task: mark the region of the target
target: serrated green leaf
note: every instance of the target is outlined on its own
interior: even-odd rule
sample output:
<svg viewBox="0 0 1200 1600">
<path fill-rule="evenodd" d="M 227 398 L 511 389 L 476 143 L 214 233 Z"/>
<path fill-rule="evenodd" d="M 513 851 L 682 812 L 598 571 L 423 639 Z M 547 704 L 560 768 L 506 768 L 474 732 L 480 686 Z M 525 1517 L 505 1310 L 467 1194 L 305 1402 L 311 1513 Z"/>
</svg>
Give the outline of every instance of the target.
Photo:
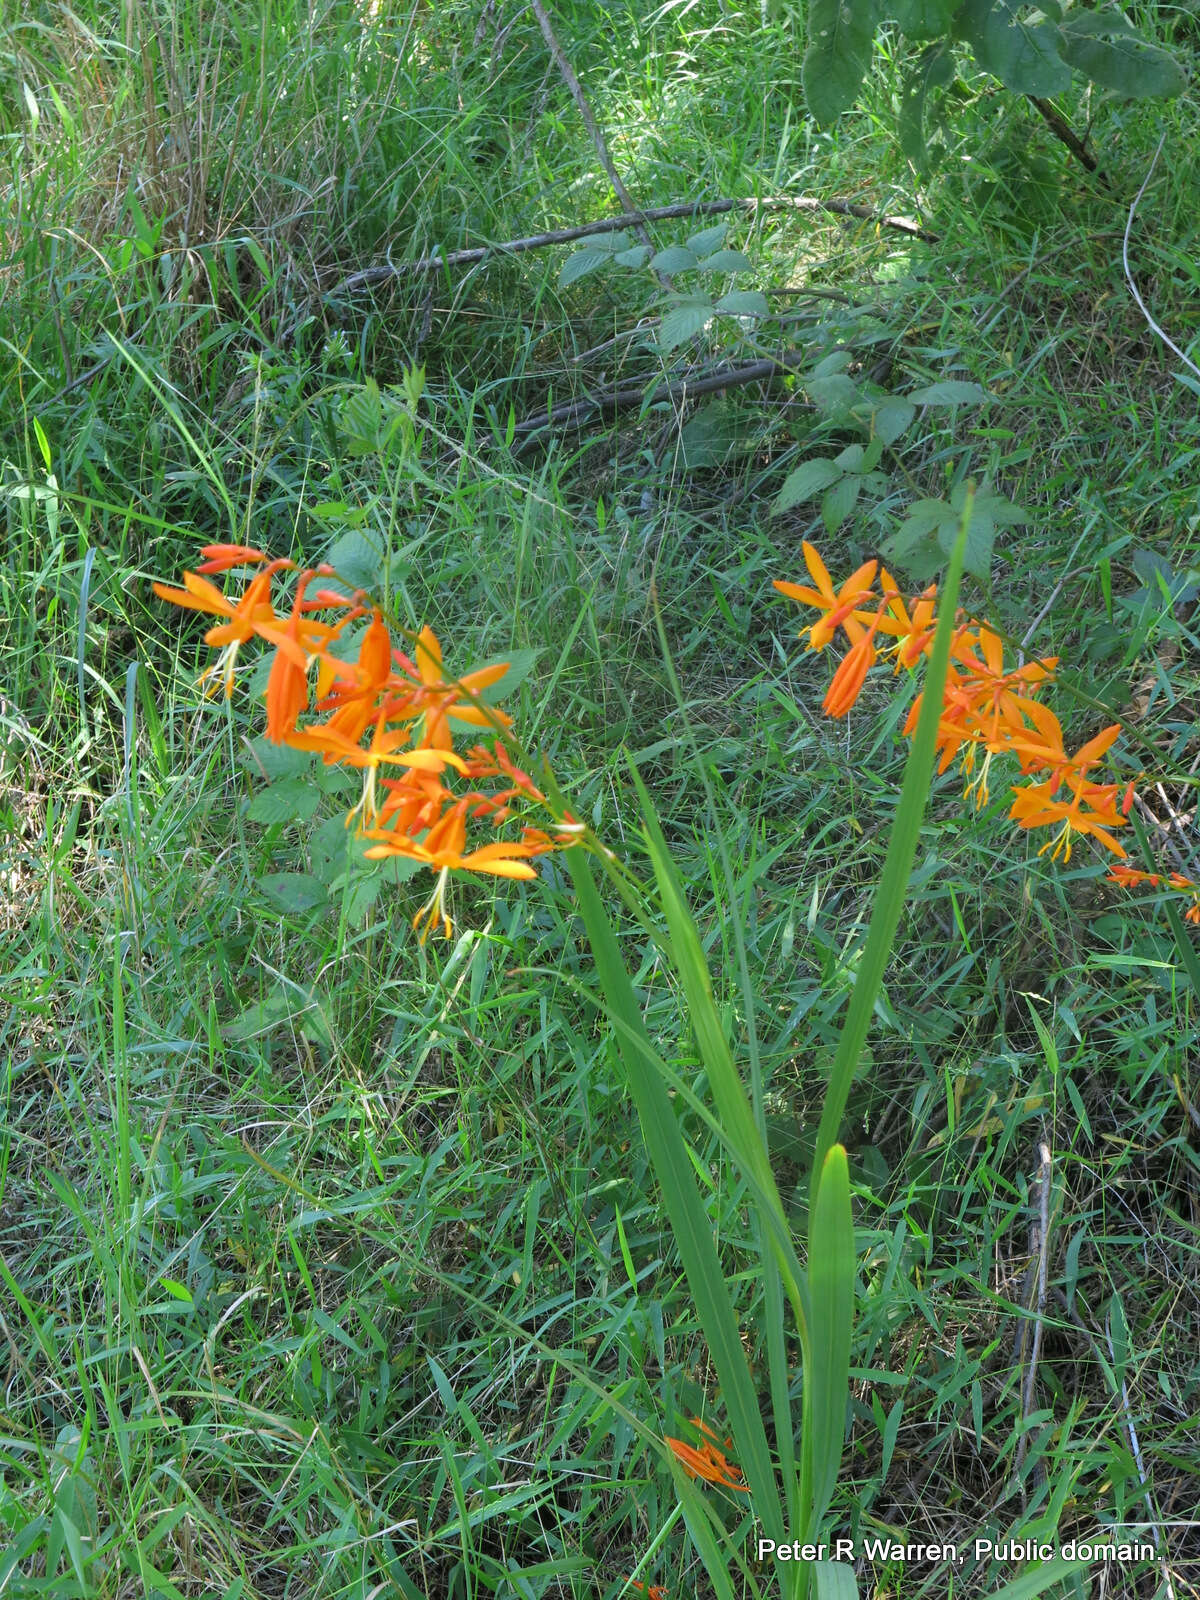
<svg viewBox="0 0 1200 1600">
<path fill-rule="evenodd" d="M 715 303 L 715 309 L 726 314 L 742 316 L 766 316 L 770 314 L 770 309 L 764 293 L 757 290 L 734 290 L 720 297 Z"/>
<path fill-rule="evenodd" d="M 696 298 L 676 304 L 663 315 L 656 342 L 658 349 L 663 352 L 668 352 L 703 332 L 714 314 L 713 304 L 710 300 Z"/>
<path fill-rule="evenodd" d="M 1182 66 L 1172 55 L 1141 37 L 1121 14 L 1111 9 L 1095 12 L 1070 12 L 1062 24 L 1062 54 L 1071 67 L 1103 88 L 1133 99 L 1170 98 L 1182 92 L 1188 83 Z"/>
<path fill-rule="evenodd" d="M 915 408 L 908 400 L 898 396 L 888 396 L 881 401 L 871 414 L 870 425 L 873 437 L 879 439 L 886 446 L 893 444 L 909 427 L 915 415 Z"/>
<path fill-rule="evenodd" d="M 851 513 L 860 495 L 864 482 L 860 475 L 853 474 L 844 478 L 824 496 L 821 510 L 822 520 L 827 531 L 831 534 L 837 530 Z"/>
<path fill-rule="evenodd" d="M 325 887 L 317 877 L 306 872 L 267 874 L 259 880 L 263 892 L 276 908 L 287 913 L 304 913 L 315 909 L 326 902 L 327 896 Z"/>
<path fill-rule="evenodd" d="M 857 442 L 848 446 L 834 458 L 834 463 L 844 471 L 852 473 L 859 473 L 863 471 L 866 454 L 865 447 Z"/>
<path fill-rule="evenodd" d="M 842 374 L 835 374 L 828 377 L 811 377 L 804 381 L 810 399 L 824 413 L 835 420 L 847 414 L 862 398 L 857 385 L 848 377 Z"/>
<path fill-rule="evenodd" d="M 335 569 L 336 574 L 352 588 L 360 588 L 370 591 L 378 586 L 383 571 L 384 555 L 378 543 L 361 530 L 353 529 L 338 537 L 325 551 L 322 559 Z"/>
<path fill-rule="evenodd" d="M 735 414 L 727 402 L 716 400 L 704 406 L 691 417 L 680 431 L 680 443 L 682 459 L 685 469 L 692 470 L 720 465 L 726 460 L 739 441 L 740 432 Z"/>
<path fill-rule="evenodd" d="M 266 825 L 282 824 L 298 820 L 306 821 L 314 814 L 321 800 L 321 790 L 308 779 L 290 778 L 270 785 L 251 798 L 246 814 L 249 820 Z"/>
<path fill-rule="evenodd" d="M 1023 0 L 966 0 L 953 19 L 956 35 L 968 41 L 980 65 L 1015 93 L 1045 98 L 1060 94 L 1070 85 L 1071 69 L 1059 54 L 1062 35 L 1057 26 L 1047 21 L 1031 24 L 1020 18 Z"/>
<path fill-rule="evenodd" d="M 558 288 L 565 288 L 607 264 L 613 259 L 611 252 L 591 244 L 573 252 L 563 263 L 558 274 Z"/>
<path fill-rule="evenodd" d="M 644 265 L 651 252 L 649 246 L 643 245 L 638 245 L 631 248 L 623 250 L 614 255 L 613 259 L 616 264 L 628 268 L 639 268 Z"/>
<path fill-rule="evenodd" d="M 699 258 L 717 249 L 724 241 L 728 227 L 728 222 L 720 222 L 689 237 L 686 242 L 689 249 Z"/>
<path fill-rule="evenodd" d="M 803 462 L 790 473 L 783 483 L 772 508 L 775 513 L 784 512 L 799 504 L 811 501 L 843 476 L 841 470 L 831 459 L 815 458 Z"/>
<path fill-rule="evenodd" d="M 692 270 L 697 266 L 699 258 L 693 251 L 682 246 L 674 245 L 665 248 L 654 255 L 649 264 L 658 272 L 673 273 Z"/>
<path fill-rule="evenodd" d="M 338 420 L 338 428 L 350 453 L 355 454 L 367 453 L 377 448 L 382 421 L 382 398 L 378 383 L 374 378 L 367 378 L 362 385 L 356 387 L 344 398 Z"/>
<path fill-rule="evenodd" d="M 752 270 L 752 263 L 742 252 L 730 249 L 720 249 L 697 262 L 697 270 L 708 272 L 736 272 Z"/>
<path fill-rule="evenodd" d="M 985 514 L 972 517 L 967 539 L 964 557 L 964 569 L 980 581 L 986 583 L 990 577 L 995 531 L 995 522 Z M 948 555 L 954 544 L 957 530 L 942 523 L 937 530 L 938 541 L 944 554 Z"/>
<path fill-rule="evenodd" d="M 905 397 L 911 404 L 931 406 L 950 406 L 962 404 L 979 404 L 991 398 L 978 384 L 960 380 L 942 380 L 910 392 Z"/>
<path fill-rule="evenodd" d="M 829 124 L 853 104 L 870 64 L 879 9 L 875 0 L 813 0 L 809 8 L 806 48 L 802 66 L 802 82 L 808 109 L 820 124 Z"/>
</svg>

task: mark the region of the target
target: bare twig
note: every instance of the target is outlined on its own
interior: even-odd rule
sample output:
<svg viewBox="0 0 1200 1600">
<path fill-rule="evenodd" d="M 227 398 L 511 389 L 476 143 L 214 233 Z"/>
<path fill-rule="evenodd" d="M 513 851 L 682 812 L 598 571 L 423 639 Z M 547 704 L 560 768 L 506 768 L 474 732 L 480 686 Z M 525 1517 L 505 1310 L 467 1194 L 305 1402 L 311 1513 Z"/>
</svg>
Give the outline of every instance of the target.
<svg viewBox="0 0 1200 1600">
<path fill-rule="evenodd" d="M 467 248 L 443 254 L 435 250 L 412 261 L 381 264 L 365 268 L 342 279 L 326 293 L 331 297 L 396 278 L 480 263 L 493 255 L 510 255 L 608 233 L 641 223 L 688 217 L 720 215 L 735 210 L 757 211 L 788 210 L 828 213 L 874 223 L 878 227 L 901 232 L 927 243 L 938 243 L 940 236 L 926 231 L 910 218 L 879 214 L 867 206 L 837 198 L 823 199 L 810 196 L 780 196 L 761 198 L 723 198 L 710 201 L 684 202 L 627 213 L 589 223 L 483 246 Z"/>
<path fill-rule="evenodd" d="M 1055 135 L 1087 170 L 1103 182 L 1105 177 L 1096 160 L 1087 149 L 1085 144 L 1074 131 L 1066 120 L 1048 99 L 1035 96 L 1028 96 L 1031 102 Z"/>
<path fill-rule="evenodd" d="M 796 369 L 807 358 L 797 353 L 737 364 L 697 376 L 683 378 L 656 386 L 633 384 L 601 390 L 528 417 L 516 424 L 515 432 L 520 435 L 532 436 L 551 426 L 580 426 L 595 412 L 611 413 L 659 403 L 697 397 L 763 380 Z M 531 440 L 527 436 L 520 449 Z"/>
<path fill-rule="evenodd" d="M 1146 176 L 1130 208 L 1124 233 L 1122 255 L 1124 274 L 1136 303 L 1151 329 L 1185 365 L 1195 376 L 1200 377 L 1200 369 L 1168 335 L 1152 316 L 1137 287 L 1130 270 L 1128 249 L 1130 234 L 1137 208 L 1150 181 L 1166 138 L 1165 132 L 1160 139 Z"/>
<path fill-rule="evenodd" d="M 1038 1169 L 1035 1181 L 1038 1212 L 1030 1230 L 1031 1262 L 1026 1302 L 1033 1315 L 1032 1324 L 1022 1321 L 1017 1334 L 1015 1354 L 1018 1364 L 1024 1359 L 1027 1345 L 1028 1349 L 1022 1393 L 1022 1421 L 1027 1422 L 1034 1409 L 1038 1365 L 1042 1340 L 1048 1285 L 1052 1159 L 1048 1145 L 1043 1141 L 1038 1144 Z M 1024 1460 L 1029 1432 L 1023 1429 L 1017 1445 L 1014 1467 L 1018 1477 Z"/>
<path fill-rule="evenodd" d="M 612 160 L 603 134 L 580 82 L 558 39 L 549 16 L 541 0 L 530 0 L 530 4 L 552 57 L 577 106 L 603 169 L 620 204 L 630 213 L 636 212 L 636 206 Z M 653 249 L 653 242 L 644 222 L 639 219 L 634 226 L 644 244 Z M 665 274 L 657 273 L 665 288 L 670 286 L 670 281 Z"/>
</svg>

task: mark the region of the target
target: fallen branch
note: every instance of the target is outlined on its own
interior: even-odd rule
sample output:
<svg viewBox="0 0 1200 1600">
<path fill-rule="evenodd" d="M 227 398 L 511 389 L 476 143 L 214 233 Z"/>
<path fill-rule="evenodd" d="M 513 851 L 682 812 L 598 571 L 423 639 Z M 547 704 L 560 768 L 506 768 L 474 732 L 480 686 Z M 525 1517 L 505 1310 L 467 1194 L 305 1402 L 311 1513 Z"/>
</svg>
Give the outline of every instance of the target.
<svg viewBox="0 0 1200 1600">
<path fill-rule="evenodd" d="M 518 449 L 524 448 L 536 434 L 552 426 L 579 427 L 595 413 L 607 414 L 667 402 L 682 401 L 764 380 L 796 370 L 803 365 L 806 358 L 798 353 L 730 365 L 704 374 L 659 384 L 629 384 L 601 390 L 573 401 L 565 402 L 523 419 L 515 425 L 514 434 L 525 436 Z"/>
<path fill-rule="evenodd" d="M 361 270 L 342 279 L 326 293 L 327 298 L 404 276 L 423 274 L 440 269 L 481 263 L 493 255 L 509 255 L 564 243 L 653 222 L 693 216 L 713 216 L 736 210 L 792 210 L 828 213 L 874 223 L 879 227 L 897 231 L 927 243 L 939 243 L 939 236 L 924 229 L 910 218 L 877 214 L 871 207 L 841 199 L 824 199 L 808 196 L 763 198 L 726 198 L 702 202 L 685 202 L 638 211 L 632 210 L 611 218 L 480 247 L 467 248 L 443 254 L 436 250 L 413 261 L 383 264 Z"/>
</svg>

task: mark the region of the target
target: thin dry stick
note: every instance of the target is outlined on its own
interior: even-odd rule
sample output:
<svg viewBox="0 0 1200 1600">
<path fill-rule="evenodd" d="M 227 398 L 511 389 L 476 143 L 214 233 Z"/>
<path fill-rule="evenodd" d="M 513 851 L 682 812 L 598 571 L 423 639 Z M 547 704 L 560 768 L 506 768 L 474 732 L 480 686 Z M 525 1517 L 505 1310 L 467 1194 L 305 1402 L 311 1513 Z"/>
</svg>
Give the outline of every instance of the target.
<svg viewBox="0 0 1200 1600">
<path fill-rule="evenodd" d="M 1154 1518 L 1154 1508 L 1144 1461 L 1131 1410 L 1128 1387 L 1122 1371 L 1120 1379 L 1120 1400 L 1125 1426 L 1148 1514 L 1150 1519 L 1147 1525 L 1151 1530 L 1156 1551 L 1162 1548 L 1161 1528 Z M 1106 1320 L 1105 1336 L 1112 1370 L 1116 1374 L 1117 1362 L 1110 1321 Z M 1165 1585 L 1167 1600 L 1175 1600 L 1175 1592 L 1165 1558 L 1161 1558 L 1160 1563 Z"/>
<path fill-rule="evenodd" d="M 582 239 L 654 221 L 724 214 L 734 210 L 792 210 L 828 213 L 873 223 L 878 227 L 900 232 L 926 243 L 940 243 L 940 236 L 926 231 L 908 217 L 880 215 L 868 206 L 838 198 L 823 199 L 810 196 L 776 196 L 761 198 L 722 198 L 710 201 L 682 202 L 660 207 L 637 210 L 564 229 L 554 230 L 488 245 L 461 249 L 444 255 L 436 250 L 413 261 L 383 264 L 365 268 L 342 279 L 326 292 L 330 297 L 403 276 L 481 263 L 493 254 L 508 255 Z"/>
<path fill-rule="evenodd" d="M 1104 182 L 1104 175 L 1099 169 L 1099 164 L 1087 149 L 1084 141 L 1079 138 L 1069 124 L 1048 99 L 1036 96 L 1029 96 L 1030 101 L 1054 133 L 1089 172 Z"/>
<path fill-rule="evenodd" d="M 1165 132 L 1160 139 L 1146 176 L 1130 208 L 1124 233 L 1122 254 L 1124 274 L 1134 299 L 1150 328 L 1189 369 L 1195 376 L 1200 377 L 1200 369 L 1168 335 L 1152 316 L 1136 286 L 1129 265 L 1129 238 L 1138 205 L 1150 181 L 1166 138 Z"/>
<path fill-rule="evenodd" d="M 702 375 L 653 386 L 631 385 L 606 389 L 559 405 L 523 420 L 515 425 L 515 433 L 530 436 L 553 425 L 580 426 L 594 411 L 614 412 L 656 403 L 694 398 L 759 381 L 793 370 L 802 364 L 803 356 L 782 354 L 775 358 L 766 358 L 727 367 Z"/>
<path fill-rule="evenodd" d="M 1030 1235 L 1031 1262 L 1029 1288 L 1026 1298 L 1028 1308 L 1033 1311 L 1032 1332 L 1028 1340 L 1029 1350 L 1022 1392 L 1022 1421 L 1027 1422 L 1034 1409 L 1037 1373 L 1043 1332 L 1048 1283 L 1052 1157 L 1048 1146 L 1043 1140 L 1038 1146 L 1039 1165 L 1035 1181 L 1037 1193 L 1038 1214 L 1031 1226 Z M 1018 1362 L 1023 1359 L 1030 1325 L 1023 1321 L 1018 1330 L 1015 1352 Z M 1028 1438 L 1028 1431 L 1022 1431 L 1016 1450 L 1015 1469 L 1018 1477 L 1024 1460 Z M 1020 1489 L 1024 1500 L 1024 1484 Z"/>
<path fill-rule="evenodd" d="M 541 0 L 530 0 L 530 4 L 552 57 L 577 106 L 605 173 L 618 200 L 627 212 L 633 213 L 637 210 L 634 200 L 626 188 L 610 156 L 605 139 L 578 78 L 558 39 L 548 14 Z M 653 249 L 653 242 L 643 222 L 639 220 L 634 225 L 643 243 Z M 662 274 L 657 274 L 667 287 L 670 281 Z"/>
<path fill-rule="evenodd" d="M 1156 1549 L 1162 1551 L 1162 1525 L 1154 1519 L 1154 1507 L 1144 1467 L 1140 1445 L 1130 1415 L 1128 1389 L 1122 1377 L 1120 1397 L 1124 1413 L 1124 1419 L 1134 1458 L 1144 1492 L 1143 1497 L 1151 1520 L 1144 1524 L 1124 1524 L 1131 1527 L 1145 1526 L 1153 1530 Z M 1099 1364 L 1104 1365 L 1099 1341 L 1061 1289 L 1055 1288 L 1054 1298 L 1070 1322 L 1086 1340 Z M 1159 1564 L 1164 1580 L 1164 1600 L 1175 1600 L 1176 1592 L 1172 1581 L 1167 1555 L 1160 1553 Z M 1110 1328 L 1106 1328 L 1106 1342 L 1109 1348 L 1109 1363 L 1115 1374 L 1116 1360 Z"/>
</svg>

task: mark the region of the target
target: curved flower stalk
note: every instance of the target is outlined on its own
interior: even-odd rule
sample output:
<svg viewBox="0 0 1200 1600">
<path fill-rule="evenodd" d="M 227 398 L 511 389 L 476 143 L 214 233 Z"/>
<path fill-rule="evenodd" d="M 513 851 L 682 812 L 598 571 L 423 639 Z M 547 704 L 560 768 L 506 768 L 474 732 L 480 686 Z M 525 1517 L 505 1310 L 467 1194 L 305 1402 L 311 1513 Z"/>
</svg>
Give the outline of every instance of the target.
<svg viewBox="0 0 1200 1600">
<path fill-rule="evenodd" d="M 441 643 L 429 626 L 412 635 L 400 630 L 413 656 L 398 647 L 382 611 L 357 590 L 349 598 L 329 586 L 310 591 L 317 579 L 337 577 L 328 565 L 298 571 L 289 610 L 278 612 L 270 591 L 278 574 L 297 571 L 296 564 L 243 545 L 206 545 L 196 571 L 183 573 L 183 588 L 154 583 L 159 598 L 221 619 L 204 636 L 222 655 L 200 680 L 216 679 L 232 697 L 240 649 L 257 638 L 274 647 L 266 691 L 266 736 L 271 742 L 320 753 L 325 764 L 342 764 L 362 771 L 363 791 L 345 820 L 369 840 L 367 859 L 408 859 L 436 873 L 434 892 L 412 920 L 422 942 L 437 925 L 449 939 L 453 929 L 446 894 L 451 874 L 468 872 L 518 879 L 535 878 L 534 858 L 588 840 L 586 827 L 541 791 L 528 772 L 509 715 L 482 700 L 482 692 L 503 679 L 509 665 L 496 664 L 455 679 L 444 672 Z M 494 831 L 511 819 L 515 806 L 548 812 L 546 828 L 525 822 L 517 839 L 497 839 Z M 207 577 L 243 567 L 258 567 L 238 597 L 228 595 Z M 349 625 L 369 614 L 370 620 L 353 654 L 340 652 L 339 641 Z M 455 723 L 491 740 L 458 752 Z M 491 835 L 472 845 L 467 836 L 470 824 L 487 825 Z M 453 789 L 446 778 L 473 784 L 497 779 L 499 787 Z M 311 701 L 316 718 L 302 723 Z M 341 613 L 331 622 L 313 613 Z"/>
</svg>

